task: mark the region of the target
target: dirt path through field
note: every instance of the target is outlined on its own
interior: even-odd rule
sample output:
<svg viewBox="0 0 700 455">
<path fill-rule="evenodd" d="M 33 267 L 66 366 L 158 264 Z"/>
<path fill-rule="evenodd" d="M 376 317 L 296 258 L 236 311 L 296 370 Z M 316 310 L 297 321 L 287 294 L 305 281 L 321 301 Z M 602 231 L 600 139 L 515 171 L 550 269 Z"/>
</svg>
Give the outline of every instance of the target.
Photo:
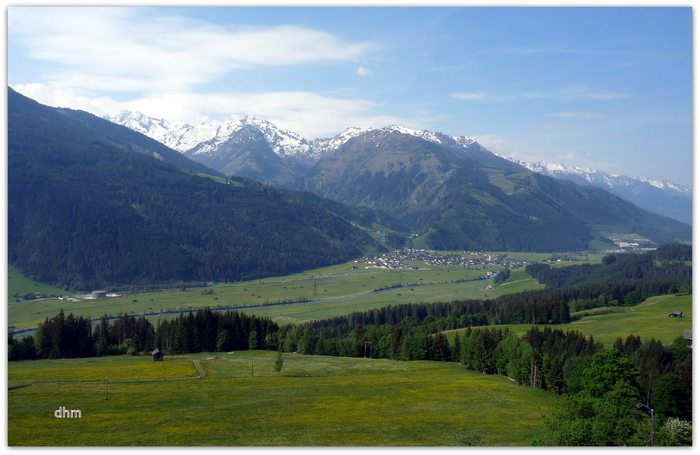
<svg viewBox="0 0 700 455">
<path fill-rule="evenodd" d="M 199 375 L 199 378 L 203 378 L 206 376 L 206 372 L 202 365 L 201 364 L 199 359 L 193 359 L 192 362 Z"/>
</svg>

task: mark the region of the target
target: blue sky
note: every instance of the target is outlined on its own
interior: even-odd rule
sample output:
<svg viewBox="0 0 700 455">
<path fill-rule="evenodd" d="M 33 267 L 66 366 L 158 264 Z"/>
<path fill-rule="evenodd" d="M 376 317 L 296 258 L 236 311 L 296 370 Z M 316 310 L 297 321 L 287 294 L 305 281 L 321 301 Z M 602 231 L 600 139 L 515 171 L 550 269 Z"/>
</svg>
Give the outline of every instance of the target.
<svg viewBox="0 0 700 455">
<path fill-rule="evenodd" d="M 333 136 L 349 126 L 380 127 L 391 124 L 472 137 L 494 152 L 531 162 L 542 160 L 637 177 L 644 176 L 686 184 L 692 183 L 692 8 L 432 8 L 410 7 L 368 8 L 74 8 L 8 8 L 8 84 L 41 103 L 87 110 L 101 116 L 129 109 L 172 121 L 223 121 L 252 114 L 309 138 Z"/>
</svg>

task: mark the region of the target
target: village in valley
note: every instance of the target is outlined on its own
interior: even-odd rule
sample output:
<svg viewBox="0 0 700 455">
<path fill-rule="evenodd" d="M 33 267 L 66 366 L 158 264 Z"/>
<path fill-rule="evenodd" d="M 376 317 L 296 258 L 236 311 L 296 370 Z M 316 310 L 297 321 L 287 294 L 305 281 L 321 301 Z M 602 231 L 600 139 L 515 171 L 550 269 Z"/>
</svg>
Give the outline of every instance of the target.
<svg viewBox="0 0 700 455">
<path fill-rule="evenodd" d="M 410 264 L 409 262 L 424 262 L 426 266 L 453 266 L 469 268 L 481 268 L 487 266 L 517 267 L 527 265 L 530 261 L 515 260 L 507 254 L 476 252 L 457 252 L 444 254 L 424 249 L 399 249 L 380 255 L 361 259 L 368 264 L 365 268 L 421 270 L 419 266 Z"/>
</svg>

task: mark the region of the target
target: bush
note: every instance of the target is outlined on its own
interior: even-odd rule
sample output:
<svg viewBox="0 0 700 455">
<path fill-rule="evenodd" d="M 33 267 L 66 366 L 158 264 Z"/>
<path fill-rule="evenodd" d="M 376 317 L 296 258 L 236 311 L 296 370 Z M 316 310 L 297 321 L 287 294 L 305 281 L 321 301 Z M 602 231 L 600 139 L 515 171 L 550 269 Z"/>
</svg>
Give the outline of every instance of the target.
<svg viewBox="0 0 700 455">
<path fill-rule="evenodd" d="M 664 424 L 659 433 L 658 445 L 673 446 L 692 446 L 692 425 L 690 422 L 676 418 L 669 418 Z"/>
</svg>

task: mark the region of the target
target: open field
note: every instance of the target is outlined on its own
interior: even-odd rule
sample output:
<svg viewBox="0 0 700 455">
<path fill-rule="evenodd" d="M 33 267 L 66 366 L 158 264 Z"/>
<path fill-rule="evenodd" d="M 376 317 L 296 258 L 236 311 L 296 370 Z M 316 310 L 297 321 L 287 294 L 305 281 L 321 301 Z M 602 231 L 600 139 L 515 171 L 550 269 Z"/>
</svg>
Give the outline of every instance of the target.
<svg viewBox="0 0 700 455">
<path fill-rule="evenodd" d="M 666 295 L 651 298 L 634 307 L 619 307 L 603 308 L 582 312 L 591 314 L 571 323 L 551 326 L 565 331 L 574 330 L 581 332 L 587 336 L 592 335 L 595 340 L 603 343 L 606 348 L 610 348 L 618 337 L 626 338 L 631 334 L 640 336 L 642 340 L 653 338 L 668 344 L 692 327 L 692 295 Z M 502 325 L 520 336 L 533 326 L 528 324 L 519 324 L 515 325 Z M 458 332 L 462 333 L 464 329 L 445 332 L 450 342 L 454 342 L 454 333 Z M 674 318 L 667 316 L 674 311 L 683 311 L 683 318 Z M 607 312 L 606 310 L 612 311 L 607 314 L 595 314 Z"/>
<path fill-rule="evenodd" d="M 312 319 L 322 319 L 349 314 L 355 311 L 364 311 L 389 305 L 425 302 L 447 302 L 458 299 L 470 299 L 494 298 L 503 294 L 520 292 L 525 290 L 538 289 L 544 287 L 523 272 L 524 277 L 518 272 L 514 272 L 506 283 L 490 290 L 485 287 L 493 283 L 493 280 L 435 286 L 420 286 L 392 290 L 381 294 L 349 300 L 277 307 L 246 309 L 246 313 L 269 317 L 280 324 L 305 322 Z"/>
<path fill-rule="evenodd" d="M 67 313 L 94 318 L 107 315 L 177 312 L 206 307 L 241 307 L 289 301 L 314 300 L 353 296 L 388 287 L 404 285 L 386 292 L 344 300 L 308 303 L 300 305 L 276 306 L 246 310 L 250 313 L 271 317 L 278 323 L 298 322 L 335 316 L 391 304 L 444 301 L 471 298 L 492 298 L 498 295 L 543 287 L 524 273 L 523 268 L 516 269 L 507 283 L 493 290 L 485 289 L 493 280 L 465 281 L 479 279 L 485 275 L 485 270 L 443 266 L 428 267 L 424 270 L 410 270 L 364 269 L 365 263 L 350 262 L 342 265 L 313 270 L 309 273 L 231 284 L 220 284 L 207 288 L 189 288 L 185 290 L 171 290 L 131 295 L 103 300 L 88 299 L 72 302 L 57 299 L 11 303 L 8 308 L 8 323 L 18 330 L 35 327 L 46 319 L 53 317 L 62 309 Z M 492 265 L 489 269 L 500 270 Z"/>
<path fill-rule="evenodd" d="M 42 360 L 18 362 L 11 363 L 11 372 L 8 372 L 8 388 L 35 383 L 80 382 L 100 381 L 104 383 L 106 376 L 112 381 L 136 380 L 145 379 L 165 379 L 193 377 L 197 376 L 197 371 L 189 358 L 172 356 L 165 362 L 144 362 L 145 356 L 139 359 L 129 356 L 118 356 L 107 359 L 98 357 L 74 359 Z"/>
<path fill-rule="evenodd" d="M 8 364 L 8 376 L 11 383 L 22 382 L 30 370 L 37 378 L 35 385 L 8 391 L 8 445 L 130 445 L 340 446 L 412 446 L 459 445 L 459 437 L 468 434 L 481 436 L 483 445 L 511 446 L 526 445 L 540 432 L 539 421 L 553 408 L 559 398 L 544 391 L 521 387 L 504 377 L 477 374 L 452 363 L 426 362 L 407 362 L 284 354 L 284 365 L 280 375 L 273 371 L 275 352 L 248 351 L 232 354 L 218 353 L 220 360 L 203 360 L 215 353 L 182 356 L 163 362 L 152 362 L 149 357 L 116 357 L 92 359 L 81 367 L 73 367 L 75 360 L 19 362 Z M 142 378 L 162 379 L 163 375 L 180 376 L 179 366 L 168 373 L 157 370 L 175 365 L 189 366 L 189 375 L 195 374 L 189 359 L 200 361 L 208 374 L 202 379 L 171 381 L 164 380 L 133 382 L 114 380 L 110 372 L 109 399 L 105 399 L 106 381 L 88 382 L 112 369 L 125 369 Z M 56 418 L 53 413 L 60 407 L 81 411 L 81 418 Z M 50 382 L 61 376 L 66 382 Z"/>
<path fill-rule="evenodd" d="M 8 265 L 8 302 L 13 302 L 18 299 L 22 299 L 25 294 L 38 292 L 47 295 L 55 294 L 55 296 L 68 294 L 68 291 L 60 288 L 35 282 L 19 273 L 14 267 Z"/>
</svg>

